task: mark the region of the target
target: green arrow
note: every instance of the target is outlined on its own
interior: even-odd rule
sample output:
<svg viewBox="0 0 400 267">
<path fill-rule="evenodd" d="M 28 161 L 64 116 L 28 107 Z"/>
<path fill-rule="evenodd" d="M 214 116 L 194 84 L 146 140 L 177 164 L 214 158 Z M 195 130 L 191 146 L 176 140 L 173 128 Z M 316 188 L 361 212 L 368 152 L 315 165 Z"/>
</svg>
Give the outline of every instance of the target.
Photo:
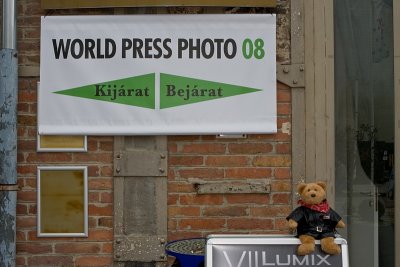
<svg viewBox="0 0 400 267">
<path fill-rule="evenodd" d="M 77 97 L 87 98 L 90 99 L 134 106 L 146 108 L 155 109 L 155 73 L 131 77 L 122 79 L 103 82 L 83 86 L 54 92 L 54 93 Z"/>
<path fill-rule="evenodd" d="M 207 101 L 244 94 L 256 92 L 262 90 L 247 87 L 229 84 L 210 81 L 180 76 L 166 74 L 164 73 L 160 73 L 160 107 L 161 109 Z"/>
</svg>

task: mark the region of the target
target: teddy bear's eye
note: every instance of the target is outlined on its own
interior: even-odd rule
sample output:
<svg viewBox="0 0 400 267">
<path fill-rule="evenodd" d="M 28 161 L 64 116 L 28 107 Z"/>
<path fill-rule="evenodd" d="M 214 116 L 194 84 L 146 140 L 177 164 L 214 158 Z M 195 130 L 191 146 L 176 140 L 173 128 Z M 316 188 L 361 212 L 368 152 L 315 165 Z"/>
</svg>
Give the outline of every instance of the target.
<svg viewBox="0 0 400 267">
<path fill-rule="evenodd" d="M 308 192 L 312 191 L 310 190 L 312 189 L 308 189 Z"/>
</svg>

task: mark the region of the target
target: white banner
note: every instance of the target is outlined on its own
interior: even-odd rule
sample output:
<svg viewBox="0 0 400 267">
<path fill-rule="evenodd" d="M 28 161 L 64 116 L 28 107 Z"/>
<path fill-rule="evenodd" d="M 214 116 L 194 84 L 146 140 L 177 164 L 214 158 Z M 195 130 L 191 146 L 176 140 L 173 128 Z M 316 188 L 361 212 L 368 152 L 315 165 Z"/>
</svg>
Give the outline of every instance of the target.
<svg viewBox="0 0 400 267">
<path fill-rule="evenodd" d="M 109 16 L 78 16 L 42 17 L 41 28 L 41 76 L 38 105 L 38 120 L 39 134 L 131 135 L 209 134 L 272 133 L 276 131 L 276 19 L 274 15 L 261 14 L 241 15 L 143 15 Z"/>
</svg>

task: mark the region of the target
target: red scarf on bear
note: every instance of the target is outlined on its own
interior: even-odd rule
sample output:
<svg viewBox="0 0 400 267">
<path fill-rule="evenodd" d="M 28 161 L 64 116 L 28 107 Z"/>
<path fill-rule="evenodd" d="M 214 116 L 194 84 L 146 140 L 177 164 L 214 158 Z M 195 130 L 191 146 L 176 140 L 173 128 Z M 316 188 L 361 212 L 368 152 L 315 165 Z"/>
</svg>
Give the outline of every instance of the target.
<svg viewBox="0 0 400 267">
<path fill-rule="evenodd" d="M 328 203 L 326 199 L 324 201 L 318 204 L 309 204 L 303 201 L 304 200 L 299 200 L 298 203 L 302 206 L 309 208 L 309 209 L 317 211 L 322 213 L 326 213 L 328 212 L 330 208 Z"/>
</svg>

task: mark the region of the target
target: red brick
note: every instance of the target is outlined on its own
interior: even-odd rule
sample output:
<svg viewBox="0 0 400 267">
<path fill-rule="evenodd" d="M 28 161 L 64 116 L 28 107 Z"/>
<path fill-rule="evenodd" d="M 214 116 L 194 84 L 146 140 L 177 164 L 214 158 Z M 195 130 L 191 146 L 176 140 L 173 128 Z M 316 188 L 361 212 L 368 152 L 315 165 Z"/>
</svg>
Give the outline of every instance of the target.
<svg viewBox="0 0 400 267">
<path fill-rule="evenodd" d="M 28 213 L 28 205 L 24 204 L 17 204 L 16 209 L 16 214 L 19 215 L 27 215 Z"/>
<path fill-rule="evenodd" d="M 285 156 L 281 155 L 283 156 L 259 156 L 254 159 L 253 164 L 255 166 L 274 167 L 287 167 L 291 166 L 291 157 L 289 156 Z"/>
<path fill-rule="evenodd" d="M 233 204 L 243 204 L 247 203 L 248 204 L 252 204 L 265 205 L 269 203 L 269 196 L 266 194 L 233 194 L 231 195 L 226 195 L 225 198 L 228 203 Z"/>
<path fill-rule="evenodd" d="M 227 228 L 230 229 L 235 229 L 252 230 L 256 229 L 273 230 L 274 226 L 273 219 L 262 219 L 246 218 L 238 219 L 228 219 L 227 222 Z"/>
<path fill-rule="evenodd" d="M 37 167 L 32 165 L 26 165 L 18 164 L 17 168 L 17 172 L 19 176 L 26 175 L 36 175 L 37 171 Z"/>
<path fill-rule="evenodd" d="M 195 192 L 195 188 L 193 184 L 192 183 L 182 182 L 169 182 L 168 185 L 168 192 L 175 193 L 185 193 Z"/>
<path fill-rule="evenodd" d="M 93 166 L 88 166 L 88 173 L 89 177 L 96 177 L 100 176 L 100 170 L 99 166 L 91 165 Z"/>
<path fill-rule="evenodd" d="M 18 114 L 17 119 L 19 125 L 29 126 L 33 126 L 37 125 L 37 116 L 35 115 L 26 115 Z"/>
<path fill-rule="evenodd" d="M 275 181 L 271 182 L 271 191 L 274 192 L 291 192 L 292 190 L 292 186 L 291 181 Z"/>
<path fill-rule="evenodd" d="M 36 102 L 37 100 L 37 91 L 35 90 L 19 90 L 18 93 L 18 102 Z"/>
<path fill-rule="evenodd" d="M 41 153 L 29 153 L 27 158 L 27 162 L 34 163 L 48 163 L 67 162 L 71 162 L 72 160 L 72 155 L 69 153 L 60 153 L 50 152 L 52 153 L 47 152 L 43 152 Z"/>
<path fill-rule="evenodd" d="M 113 203 L 113 193 L 111 192 L 101 192 L 100 197 L 100 202 L 103 203 Z"/>
<path fill-rule="evenodd" d="M 113 214 L 113 206 L 109 204 L 90 204 L 88 207 L 88 212 L 90 216 L 112 216 Z"/>
<path fill-rule="evenodd" d="M 100 201 L 100 193 L 98 192 L 90 192 L 89 191 L 88 196 L 89 203 L 99 203 Z"/>
<path fill-rule="evenodd" d="M 16 224 L 17 228 L 22 230 L 23 229 L 32 228 L 36 228 L 37 224 L 37 220 L 36 217 L 32 216 L 17 216 L 16 220 Z"/>
<path fill-rule="evenodd" d="M 16 266 L 27 266 L 26 259 L 26 257 L 24 256 L 17 255 L 16 258 Z"/>
<path fill-rule="evenodd" d="M 291 178 L 291 168 L 275 168 L 274 173 L 274 177 L 277 179 L 287 179 Z"/>
<path fill-rule="evenodd" d="M 42 267 L 47 266 L 51 267 L 56 266 L 74 266 L 73 261 L 73 255 L 69 256 L 59 256 L 45 255 L 41 255 L 35 256 L 37 255 L 33 255 L 29 257 L 28 258 L 28 266 L 40 266 Z"/>
<path fill-rule="evenodd" d="M 112 162 L 113 160 L 113 154 L 111 153 L 106 153 L 102 152 L 104 153 L 77 153 L 73 154 L 73 161 L 76 162 Z"/>
<path fill-rule="evenodd" d="M 69 243 L 55 244 L 55 253 L 65 254 L 69 254 L 71 253 L 75 254 L 96 253 L 100 252 L 100 244 L 92 242 L 90 243 L 72 242 L 74 243 Z"/>
<path fill-rule="evenodd" d="M 18 254 L 21 253 L 39 254 L 52 253 L 53 251 L 52 245 L 50 244 L 39 244 L 35 242 L 31 242 L 27 243 L 17 243 L 16 248 Z"/>
<path fill-rule="evenodd" d="M 83 267 L 83 266 L 92 267 L 98 267 L 102 266 L 107 267 L 112 266 L 113 260 L 112 256 L 103 256 L 98 255 L 94 256 L 81 256 L 76 258 L 76 266 Z"/>
<path fill-rule="evenodd" d="M 113 176 L 113 167 L 111 166 L 101 166 L 100 169 L 100 176 L 106 177 L 110 177 Z"/>
<path fill-rule="evenodd" d="M 290 115 L 291 113 L 291 103 L 278 103 L 277 106 L 277 114 L 282 115 Z"/>
<path fill-rule="evenodd" d="M 203 209 L 202 215 L 207 216 L 225 216 L 229 217 L 248 216 L 247 207 L 241 206 L 224 206 L 220 207 L 216 206 L 212 206 L 210 207 L 208 206 Z"/>
<path fill-rule="evenodd" d="M 114 226 L 113 221 L 113 217 L 100 217 L 98 220 L 98 225 L 99 227 L 103 227 L 112 228 Z"/>
<path fill-rule="evenodd" d="M 197 168 L 195 169 L 184 169 L 178 170 L 179 177 L 184 178 L 194 178 L 211 179 L 224 177 L 224 171 L 223 169 L 213 168 Z"/>
<path fill-rule="evenodd" d="M 274 204 L 289 204 L 291 202 L 290 193 L 274 193 L 272 196 L 273 205 Z"/>
<path fill-rule="evenodd" d="M 208 229 L 206 230 L 215 229 L 221 229 L 226 227 L 226 223 L 225 219 L 212 219 L 206 218 L 202 217 L 204 218 L 188 219 L 181 219 L 178 223 L 178 225 L 179 229 L 186 230 L 199 230 Z"/>
<path fill-rule="evenodd" d="M 281 144 L 276 144 L 275 149 L 276 153 L 281 154 L 290 154 L 291 152 L 291 144 L 287 143 L 279 143 Z"/>
<path fill-rule="evenodd" d="M 289 215 L 292 209 L 290 206 L 276 205 L 267 205 L 269 206 L 261 207 L 251 207 L 250 210 L 250 215 L 256 217 L 264 217 L 273 218 L 281 216 L 285 216 L 285 217 Z"/>
<path fill-rule="evenodd" d="M 111 190 L 113 187 L 113 181 L 109 178 L 90 178 L 88 182 L 89 189 L 92 190 Z"/>
<path fill-rule="evenodd" d="M 180 152 L 187 153 L 206 154 L 224 154 L 226 149 L 224 144 L 212 143 L 201 143 L 199 144 L 184 144 Z"/>
<path fill-rule="evenodd" d="M 114 144 L 115 143 L 111 140 L 109 141 L 107 140 L 102 140 L 104 141 L 100 141 L 99 145 L 99 149 L 102 151 L 108 151 L 113 152 Z"/>
<path fill-rule="evenodd" d="M 278 89 L 277 92 L 277 101 L 280 102 L 290 102 L 291 100 L 291 89 Z"/>
<path fill-rule="evenodd" d="M 168 164 L 171 166 L 193 166 L 202 165 L 203 163 L 204 158 L 201 156 L 169 156 L 168 159 Z"/>
<path fill-rule="evenodd" d="M 23 140 L 19 139 L 18 141 L 17 148 L 18 146 L 18 151 L 36 151 L 37 145 L 36 140 Z"/>
<path fill-rule="evenodd" d="M 102 246 L 101 252 L 104 253 L 108 254 L 112 254 L 113 252 L 113 243 L 111 242 L 107 242 L 109 243 L 103 243 Z"/>
<path fill-rule="evenodd" d="M 237 154 L 253 154 L 268 153 L 272 151 L 273 147 L 270 143 L 232 143 L 234 144 L 229 144 L 228 148 L 230 153 Z"/>
<path fill-rule="evenodd" d="M 179 199 L 179 195 L 178 194 L 174 194 L 168 193 L 168 205 L 175 205 L 177 204 Z"/>
<path fill-rule="evenodd" d="M 169 206 L 168 209 L 168 216 L 171 217 L 175 217 L 192 216 L 200 216 L 200 208 L 198 207 L 185 207 L 173 206 Z"/>
<path fill-rule="evenodd" d="M 26 241 L 26 231 L 24 230 L 22 231 L 16 230 L 16 238 L 17 242 L 22 241 Z"/>
<path fill-rule="evenodd" d="M 220 195 L 194 195 L 190 194 L 192 195 L 181 195 L 179 200 L 182 205 L 219 205 L 223 203 L 223 197 Z"/>
<path fill-rule="evenodd" d="M 226 167 L 243 166 L 247 166 L 249 161 L 249 158 L 245 156 L 208 156 L 206 159 L 206 165 L 211 166 L 221 166 Z"/>
<path fill-rule="evenodd" d="M 91 241 L 112 241 L 113 239 L 113 231 L 111 230 L 93 229 L 91 230 L 89 230 L 89 235 L 88 240 Z"/>
<path fill-rule="evenodd" d="M 270 168 L 230 168 L 226 170 L 226 177 L 229 178 L 267 178 L 272 176 L 272 169 Z"/>
</svg>

